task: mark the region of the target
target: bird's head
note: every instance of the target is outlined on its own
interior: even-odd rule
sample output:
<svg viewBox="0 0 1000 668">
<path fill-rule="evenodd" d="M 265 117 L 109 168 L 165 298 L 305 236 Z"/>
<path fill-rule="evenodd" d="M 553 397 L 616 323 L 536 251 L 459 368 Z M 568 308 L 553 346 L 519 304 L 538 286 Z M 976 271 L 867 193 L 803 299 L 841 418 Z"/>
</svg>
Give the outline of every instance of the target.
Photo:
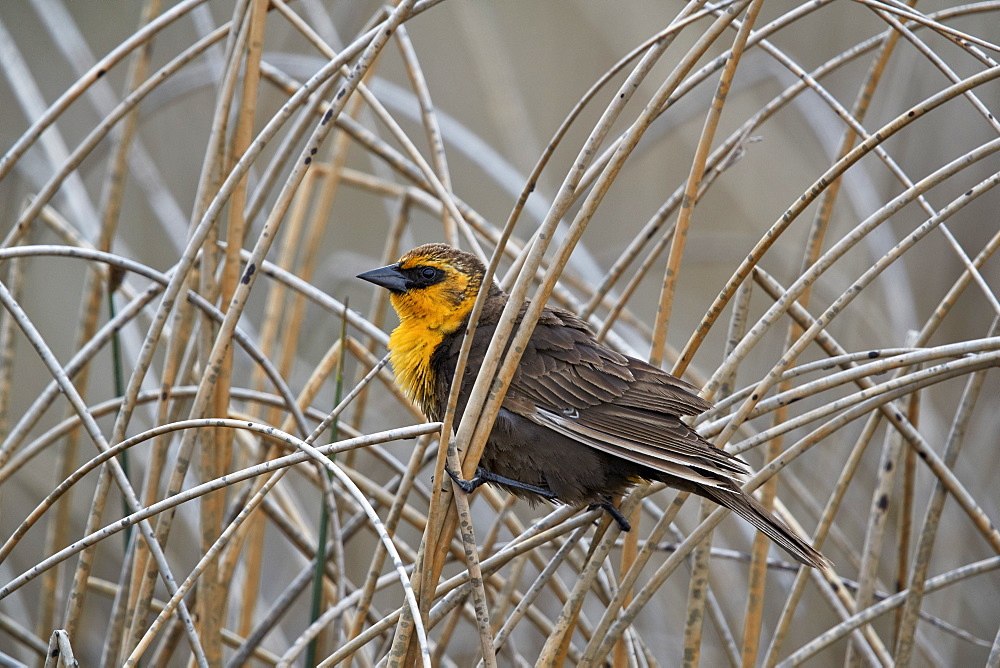
<svg viewBox="0 0 1000 668">
<path fill-rule="evenodd" d="M 426 321 L 426 326 L 447 333 L 457 330 L 471 310 L 482 283 L 485 267 L 475 256 L 444 244 L 427 244 L 408 251 L 396 263 L 360 274 L 357 277 L 389 290 L 391 302 L 400 320 L 419 319 Z"/>
</svg>

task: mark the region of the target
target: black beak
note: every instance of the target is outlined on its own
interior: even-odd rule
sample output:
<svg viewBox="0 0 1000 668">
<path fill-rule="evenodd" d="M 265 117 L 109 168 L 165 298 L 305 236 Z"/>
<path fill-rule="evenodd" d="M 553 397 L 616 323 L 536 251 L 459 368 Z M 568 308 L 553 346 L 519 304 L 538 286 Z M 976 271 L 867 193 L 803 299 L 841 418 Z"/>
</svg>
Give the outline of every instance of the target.
<svg viewBox="0 0 1000 668">
<path fill-rule="evenodd" d="M 357 275 L 357 277 L 394 292 L 405 292 L 407 289 L 408 278 L 400 272 L 398 264 L 394 264 L 365 272 Z"/>
</svg>

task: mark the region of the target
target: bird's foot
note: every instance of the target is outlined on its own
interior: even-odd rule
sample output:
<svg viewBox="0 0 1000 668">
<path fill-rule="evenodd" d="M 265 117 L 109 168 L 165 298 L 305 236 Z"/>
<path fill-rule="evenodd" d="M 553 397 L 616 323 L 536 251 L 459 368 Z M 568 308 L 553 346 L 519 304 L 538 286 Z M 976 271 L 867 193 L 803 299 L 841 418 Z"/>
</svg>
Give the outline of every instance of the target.
<svg viewBox="0 0 1000 668">
<path fill-rule="evenodd" d="M 621 513 L 610 500 L 604 502 L 591 504 L 588 508 L 589 511 L 598 508 L 604 509 L 617 523 L 621 531 L 627 532 L 631 530 L 631 526 L 629 522 Z"/>
<path fill-rule="evenodd" d="M 556 500 L 556 494 L 549 488 L 522 482 L 499 474 L 494 473 L 481 467 L 477 468 L 475 476 L 470 480 L 463 479 L 446 467 L 446 471 L 460 488 L 467 493 L 471 493 L 485 482 L 493 483 L 520 490 L 531 492 L 549 500 Z"/>
<path fill-rule="evenodd" d="M 457 474 L 451 470 L 448 466 L 445 466 L 445 470 L 457 487 L 458 487 L 467 494 L 471 494 L 486 481 L 479 474 L 482 469 L 477 469 L 476 476 L 469 480 L 462 479 L 459 474 Z"/>
</svg>

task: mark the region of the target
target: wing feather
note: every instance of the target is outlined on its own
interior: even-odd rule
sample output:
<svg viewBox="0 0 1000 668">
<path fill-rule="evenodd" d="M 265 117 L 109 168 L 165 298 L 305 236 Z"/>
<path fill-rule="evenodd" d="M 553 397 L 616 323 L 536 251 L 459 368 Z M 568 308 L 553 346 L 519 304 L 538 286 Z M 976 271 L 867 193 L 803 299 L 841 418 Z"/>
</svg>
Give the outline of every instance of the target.
<svg viewBox="0 0 1000 668">
<path fill-rule="evenodd" d="M 728 480 L 747 473 L 748 469 L 742 462 L 710 445 L 681 420 L 679 416 L 699 414 L 711 405 L 696 395 L 696 388 L 651 365 L 608 349 L 598 343 L 584 323 L 571 314 L 557 309 L 545 309 L 509 387 L 504 407 L 585 445 L 664 473 L 702 485 L 724 489 Z"/>
<path fill-rule="evenodd" d="M 710 446 L 694 431 L 675 416 L 648 413 L 613 405 L 600 405 L 579 413 L 578 418 L 568 421 L 567 429 L 585 429 L 594 434 L 614 435 L 626 442 L 639 446 L 646 446 L 674 452 L 691 458 L 691 464 L 707 469 L 714 469 L 743 475 L 749 472 L 748 468 L 743 462 L 726 452 Z"/>
<path fill-rule="evenodd" d="M 692 462 L 688 457 L 667 452 L 663 449 L 654 448 L 631 442 L 603 433 L 590 433 L 585 429 L 569 429 L 566 420 L 545 411 L 540 411 L 529 418 L 538 423 L 579 442 L 599 450 L 648 467 L 654 470 L 702 485 L 724 489 L 728 481 L 710 477 L 699 472 L 691 466 Z"/>
<path fill-rule="evenodd" d="M 603 443 L 614 447 L 616 455 L 649 466 L 653 469 L 694 480 L 690 475 L 679 475 L 672 469 L 664 469 L 664 464 L 678 465 L 697 469 L 706 474 L 730 478 L 734 475 L 745 475 L 748 471 L 742 462 L 717 449 L 699 444 L 685 434 L 678 433 L 666 446 L 661 438 L 659 443 L 649 443 L 621 436 L 620 432 L 601 430 L 582 423 L 576 416 L 553 413 L 540 408 L 535 414 L 526 417 L 573 439 L 604 450 Z M 641 462 L 633 454 L 642 456 Z"/>
</svg>

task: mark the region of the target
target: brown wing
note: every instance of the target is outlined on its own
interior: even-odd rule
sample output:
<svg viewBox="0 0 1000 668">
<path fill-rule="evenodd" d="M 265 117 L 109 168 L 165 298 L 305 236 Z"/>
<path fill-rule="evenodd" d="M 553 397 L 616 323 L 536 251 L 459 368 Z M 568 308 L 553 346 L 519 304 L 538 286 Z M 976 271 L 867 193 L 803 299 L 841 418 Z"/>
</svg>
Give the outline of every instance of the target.
<svg viewBox="0 0 1000 668">
<path fill-rule="evenodd" d="M 737 513 L 772 538 L 799 561 L 824 569 L 830 562 L 738 487 L 734 478 L 748 472 L 744 463 L 710 445 L 678 417 L 704 412 L 710 405 L 695 394 L 696 388 L 644 362 L 607 349 L 595 341 L 586 324 L 567 312 L 546 308 L 529 342 L 503 402 L 504 409 L 582 444 L 623 459 L 665 476 L 665 481 L 677 487 L 682 480 L 693 483 L 693 488 L 681 487 L 707 497 Z M 499 294 L 485 309 L 469 359 L 482 361 L 507 297 Z M 439 395 L 445 397 L 459 349 L 461 335 L 453 336 L 436 360 L 442 370 Z M 458 401 L 461 414 L 478 370 L 474 365 L 466 374 Z"/>
<path fill-rule="evenodd" d="M 696 388 L 644 362 L 605 348 L 596 341 L 586 324 L 568 312 L 555 309 L 545 309 L 524 353 L 503 404 L 505 408 L 589 446 L 661 472 L 713 487 L 748 471 L 743 463 L 709 444 L 678 417 L 697 414 L 711 406 L 695 394 Z"/>
</svg>

